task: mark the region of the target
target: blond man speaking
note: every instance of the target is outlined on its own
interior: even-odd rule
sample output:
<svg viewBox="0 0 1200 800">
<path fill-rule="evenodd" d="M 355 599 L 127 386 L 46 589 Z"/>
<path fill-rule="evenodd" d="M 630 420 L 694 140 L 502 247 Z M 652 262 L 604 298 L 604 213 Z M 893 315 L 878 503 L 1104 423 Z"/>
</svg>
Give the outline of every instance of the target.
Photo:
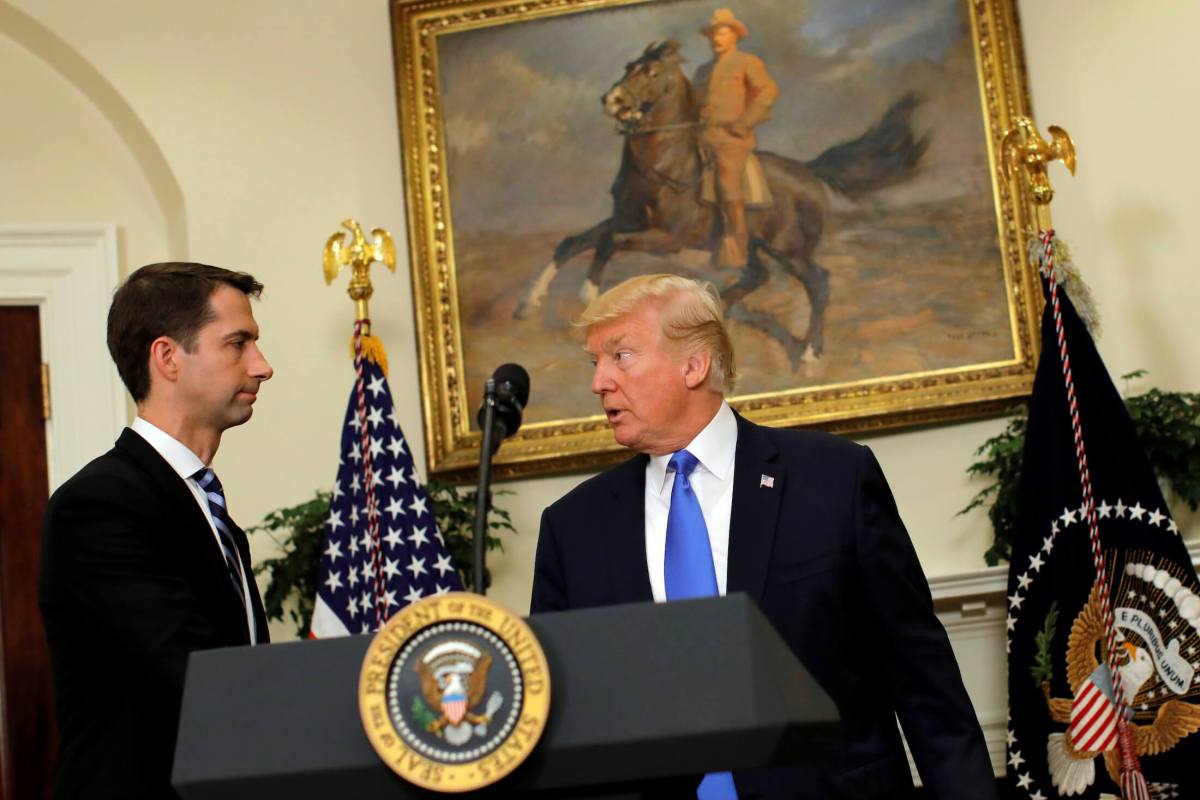
<svg viewBox="0 0 1200 800">
<path fill-rule="evenodd" d="M 794 767 L 711 774 L 700 781 L 699 798 L 903 798 L 914 791 L 896 720 L 904 728 L 929 798 L 994 798 L 995 786 L 989 756 L 946 635 L 933 612 L 929 588 L 878 463 L 867 447 L 821 432 L 769 429 L 746 421 L 724 402 L 735 381 L 734 352 L 713 287 L 668 274 L 632 278 L 595 299 L 581 317 L 594 367 L 592 384 L 617 441 L 637 453 L 631 460 L 586 481 L 544 511 L 537 549 L 531 611 L 539 612 L 743 592 L 755 600 L 797 656 L 839 706 L 841 737 L 827 760 Z"/>
</svg>

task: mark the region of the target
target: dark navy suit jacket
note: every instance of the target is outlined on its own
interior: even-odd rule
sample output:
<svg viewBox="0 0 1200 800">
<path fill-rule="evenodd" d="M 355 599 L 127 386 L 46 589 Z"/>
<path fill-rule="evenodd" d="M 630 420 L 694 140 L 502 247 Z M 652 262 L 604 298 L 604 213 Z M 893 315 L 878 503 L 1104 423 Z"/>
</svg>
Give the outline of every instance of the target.
<svg viewBox="0 0 1200 800">
<path fill-rule="evenodd" d="M 226 564 L 206 518 L 185 482 L 139 434 L 126 428 L 112 450 L 88 464 L 54 493 L 48 505 L 43 528 L 40 603 L 50 652 L 60 736 L 60 754 L 56 792 L 57 798 L 145 798 L 176 797 L 169 784 L 187 658 L 191 651 L 249 643 L 245 609 L 230 583 Z M 253 579 L 249 580 L 259 642 L 267 641 L 267 623 Z M 233 534 L 244 564 L 251 564 L 245 535 L 235 524 Z"/>
<path fill-rule="evenodd" d="M 913 794 L 909 768 L 895 720 L 898 715 L 931 798 L 994 798 L 995 785 L 988 752 L 944 630 L 934 614 L 929 588 L 880 467 L 869 449 L 825 433 L 763 428 L 739 417 L 726 591 L 746 593 L 757 602 L 792 650 L 837 704 L 842 719 L 840 740 L 832 757 L 821 764 L 737 772 L 735 778 L 740 798 L 899 798 Z M 531 613 L 652 600 L 644 544 L 644 487 L 647 456 L 641 455 L 585 482 L 544 511 L 537 549 Z M 761 486 L 763 474 L 774 478 L 773 486 Z"/>
</svg>

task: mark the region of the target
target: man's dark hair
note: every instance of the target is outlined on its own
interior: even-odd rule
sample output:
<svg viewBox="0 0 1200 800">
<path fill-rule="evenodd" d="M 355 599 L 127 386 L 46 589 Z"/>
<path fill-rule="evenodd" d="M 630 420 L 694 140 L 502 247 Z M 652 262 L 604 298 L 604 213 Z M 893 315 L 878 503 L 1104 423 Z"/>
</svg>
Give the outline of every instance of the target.
<svg viewBox="0 0 1200 800">
<path fill-rule="evenodd" d="M 107 329 L 108 348 L 123 381 L 136 403 L 144 400 L 150 389 L 149 345 L 161 335 L 178 341 L 186 352 L 194 351 L 199 330 L 215 317 L 208 298 L 222 286 L 230 286 L 256 298 L 260 296 L 263 286 L 250 274 L 197 263 L 183 262 L 164 262 L 145 266 L 132 273 L 115 294 L 108 314 Z"/>
</svg>

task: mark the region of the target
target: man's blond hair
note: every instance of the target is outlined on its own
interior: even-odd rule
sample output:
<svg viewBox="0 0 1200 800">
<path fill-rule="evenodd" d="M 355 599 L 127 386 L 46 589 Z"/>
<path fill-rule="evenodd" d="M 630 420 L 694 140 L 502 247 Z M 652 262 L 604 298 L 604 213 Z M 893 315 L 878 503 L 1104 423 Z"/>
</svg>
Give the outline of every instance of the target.
<svg viewBox="0 0 1200 800">
<path fill-rule="evenodd" d="M 589 304 L 575 324 L 585 330 L 624 317 L 646 302 L 653 301 L 660 303 L 662 332 L 667 340 L 679 346 L 689 354 L 700 351 L 709 352 L 712 360 L 708 384 L 710 388 L 723 394 L 733 391 L 737 379 L 732 341 L 725 326 L 722 305 L 716 288 L 709 282 L 701 282 L 673 274 L 652 274 L 631 278 L 606 291 Z"/>
</svg>

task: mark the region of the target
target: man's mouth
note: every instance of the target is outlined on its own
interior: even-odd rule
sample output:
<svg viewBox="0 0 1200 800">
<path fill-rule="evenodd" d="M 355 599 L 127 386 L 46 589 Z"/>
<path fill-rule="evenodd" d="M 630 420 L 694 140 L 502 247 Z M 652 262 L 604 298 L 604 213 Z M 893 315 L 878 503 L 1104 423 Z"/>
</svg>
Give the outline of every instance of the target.
<svg viewBox="0 0 1200 800">
<path fill-rule="evenodd" d="M 615 424 L 623 412 L 621 409 L 605 409 L 605 413 L 608 421 L 611 424 Z"/>
</svg>

